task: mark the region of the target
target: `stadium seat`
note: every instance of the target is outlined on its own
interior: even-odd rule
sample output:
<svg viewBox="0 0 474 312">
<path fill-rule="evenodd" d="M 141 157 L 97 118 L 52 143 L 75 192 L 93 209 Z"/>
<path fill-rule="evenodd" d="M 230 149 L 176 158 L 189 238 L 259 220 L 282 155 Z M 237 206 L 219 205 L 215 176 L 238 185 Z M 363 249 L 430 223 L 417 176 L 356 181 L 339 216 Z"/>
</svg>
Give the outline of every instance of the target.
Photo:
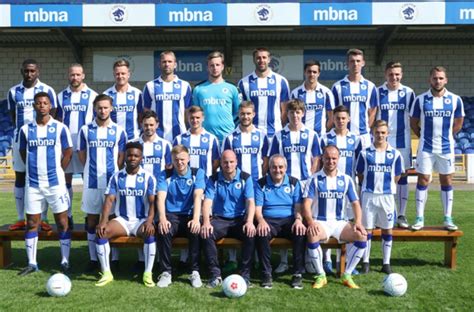
<svg viewBox="0 0 474 312">
<path fill-rule="evenodd" d="M 468 137 L 464 137 L 462 138 L 458 141 L 458 142 L 462 144 L 464 146 L 469 143 L 470 143 L 470 139 Z"/>
<path fill-rule="evenodd" d="M 474 143 L 467 143 L 463 145 L 463 152 L 466 154 L 474 154 Z"/>
<path fill-rule="evenodd" d="M 455 155 L 459 155 L 463 154 L 463 150 L 455 147 L 454 149 L 454 153 Z"/>
<path fill-rule="evenodd" d="M 469 133 L 461 131 L 462 132 L 460 132 L 456 135 L 456 139 L 458 140 L 464 138 L 469 138 L 470 134 L 469 136 Z"/>
</svg>

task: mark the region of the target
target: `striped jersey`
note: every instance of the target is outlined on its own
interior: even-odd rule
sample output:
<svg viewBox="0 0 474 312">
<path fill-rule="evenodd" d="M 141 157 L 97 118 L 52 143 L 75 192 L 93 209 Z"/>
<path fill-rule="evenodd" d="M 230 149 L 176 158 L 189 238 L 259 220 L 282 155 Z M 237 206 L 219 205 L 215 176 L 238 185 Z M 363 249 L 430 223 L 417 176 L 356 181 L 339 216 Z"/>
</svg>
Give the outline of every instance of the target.
<svg viewBox="0 0 474 312">
<path fill-rule="evenodd" d="M 119 152 L 125 152 L 125 147 L 127 139 L 125 131 L 111 120 L 107 126 L 99 127 L 95 121 L 82 127 L 79 133 L 78 142 L 78 151 L 86 151 L 86 160 L 83 177 L 84 181 L 84 188 L 98 189 L 102 188 L 106 188 L 109 181 L 113 174 L 118 171 L 118 164 L 117 164 Z"/>
<path fill-rule="evenodd" d="M 19 139 L 20 145 L 19 149 L 26 151 L 26 172 L 28 185 L 32 187 L 51 187 L 59 185 L 65 185 L 65 180 L 64 171 L 61 165 L 62 155 L 62 151 L 73 146 L 70 133 L 66 126 L 62 123 L 50 117 L 46 125 L 42 126 L 37 124 L 36 120 L 28 124 L 22 126 L 20 130 Z"/>
<path fill-rule="evenodd" d="M 126 131 L 128 140 L 138 139 L 139 134 L 138 114 L 142 112 L 142 95 L 140 90 L 132 86 L 128 85 L 128 88 L 126 92 L 117 92 L 115 85 L 104 91 L 104 93 L 113 99 L 113 110 L 111 113 L 111 119 Z"/>
<path fill-rule="evenodd" d="M 335 100 L 335 106 L 343 105 L 349 108 L 351 119 L 349 126 L 349 130 L 358 135 L 370 133 L 369 122 L 369 109 L 377 107 L 377 94 L 375 85 L 370 81 L 363 78 L 357 83 L 349 81 L 348 76 L 337 82 L 332 86 L 332 90 Z"/>
<path fill-rule="evenodd" d="M 339 150 L 338 169 L 342 172 L 351 177 L 355 177 L 355 165 L 357 158 L 359 154 L 362 149 L 362 145 L 358 136 L 349 131 L 347 132 L 345 136 L 340 135 L 339 137 L 336 133 L 334 128 L 330 131 L 321 137 L 321 151 L 327 146 L 332 145 L 336 146 Z"/>
<path fill-rule="evenodd" d="M 164 170 L 166 165 L 171 164 L 171 151 L 172 147 L 170 142 L 161 138 L 157 134 L 152 142 L 144 142 L 142 137 L 140 137 L 139 141 L 143 146 L 143 154 L 142 165 L 144 169 L 152 173 L 155 178 L 158 178 L 160 173 Z"/>
<path fill-rule="evenodd" d="M 238 126 L 230 135 L 226 137 L 222 146 L 222 152 L 228 149 L 233 150 L 237 157 L 238 167 L 243 171 L 250 174 L 255 182 L 263 176 L 262 168 L 263 162 L 263 158 L 268 156 L 269 142 L 268 138 L 263 131 L 255 127 L 254 126 L 250 133 L 240 131 L 242 130 Z"/>
<path fill-rule="evenodd" d="M 143 105 L 145 109 L 156 111 L 159 121 L 159 127 L 158 132 L 161 137 L 171 142 L 179 134 L 186 132 L 185 115 L 185 110 L 191 106 L 192 100 L 192 95 L 191 88 L 188 82 L 180 79 L 175 75 L 174 79 L 170 82 L 166 82 L 162 80 L 161 76 L 154 80 L 147 83 L 144 88 L 143 93 Z"/>
<path fill-rule="evenodd" d="M 254 71 L 239 81 L 238 86 L 244 100 L 251 101 L 255 106 L 255 110 L 256 114 L 254 120 L 254 125 L 263 130 L 266 130 L 268 136 L 271 138 L 275 135 L 275 133 L 282 129 L 281 114 L 281 103 L 289 100 L 290 94 L 289 84 L 286 78 L 279 74 L 271 71 L 266 78 L 259 78 Z"/>
<path fill-rule="evenodd" d="M 56 94 L 54 90 L 49 86 L 37 80 L 36 85 L 30 88 L 25 88 L 22 82 L 14 86 L 9 90 L 7 98 L 8 108 L 9 112 L 15 110 L 15 117 L 16 115 L 15 126 L 18 131 L 22 126 L 31 122 L 35 119 L 35 114 L 33 106 L 35 93 L 44 92 L 48 93 L 51 102 L 52 108 L 56 108 L 57 105 L 56 100 Z"/>
<path fill-rule="evenodd" d="M 309 128 L 317 132 L 319 136 L 321 136 L 326 133 L 327 113 L 328 111 L 332 111 L 335 107 L 334 97 L 330 89 L 325 86 L 318 83 L 314 90 L 307 90 L 304 83 L 291 92 L 291 98 L 300 100 L 305 103 L 305 114 L 303 117 L 303 123 Z"/>
<path fill-rule="evenodd" d="M 72 91 L 69 86 L 58 94 L 57 105 L 57 115 L 68 128 L 71 134 L 74 147 L 76 150 L 77 138 L 78 134 L 81 127 L 92 122 L 94 114 L 93 102 L 98 93 L 86 86 L 82 90 L 75 92 Z"/>
<path fill-rule="evenodd" d="M 386 82 L 384 84 L 378 87 L 378 105 L 377 120 L 383 120 L 387 122 L 389 127 L 389 132 L 388 141 L 390 145 L 396 148 L 411 148 L 411 142 L 409 116 L 410 109 L 414 102 L 415 98 L 415 94 L 412 89 L 406 86 L 402 85 L 396 90 L 389 90 Z"/>
<path fill-rule="evenodd" d="M 312 205 L 313 217 L 317 220 L 323 221 L 340 220 L 344 220 L 344 209 L 347 205 L 345 203 L 347 199 L 351 203 L 359 199 L 358 198 L 354 183 L 352 178 L 338 169 L 336 176 L 333 177 L 327 176 L 323 169 L 321 170 L 312 177 L 305 190 L 302 198 L 309 198 L 313 200 Z"/>
<path fill-rule="evenodd" d="M 128 221 L 135 221 L 147 218 L 149 210 L 149 202 L 148 197 L 156 194 L 156 180 L 152 174 L 142 168 L 135 174 L 128 174 L 125 168 L 123 168 L 112 176 L 105 191 L 105 195 L 115 195 L 115 212 L 116 216 L 120 216 Z"/>
<path fill-rule="evenodd" d="M 403 161 L 400 152 L 389 145 L 385 151 L 377 151 L 373 145 L 365 150 L 361 151 L 360 155 L 357 160 L 356 170 L 358 174 L 363 174 L 363 182 L 361 191 L 376 194 L 396 194 L 396 188 L 395 177 L 400 175 L 405 171 Z"/>
<path fill-rule="evenodd" d="M 201 134 L 192 134 L 189 130 L 181 135 L 177 136 L 173 142 L 173 146 L 181 144 L 187 147 L 189 151 L 190 159 L 189 167 L 204 169 L 206 177 L 212 176 L 212 164 L 214 160 L 220 159 L 219 143 L 216 137 L 204 129 L 203 128 Z"/>
<path fill-rule="evenodd" d="M 458 96 L 452 93 L 447 90 L 442 97 L 434 97 L 430 90 L 417 97 L 410 113 L 411 117 L 419 119 L 421 128 L 419 148 L 423 151 L 431 153 L 435 153 L 450 154 L 454 153 L 454 145 L 455 141 L 453 135 L 453 130 L 454 118 L 460 118 L 465 116 L 462 99 Z"/>
<path fill-rule="evenodd" d="M 300 180 L 306 180 L 312 175 L 311 168 L 313 158 L 321 155 L 319 139 L 317 133 L 312 130 L 307 128 L 303 125 L 301 129 L 297 131 L 290 131 L 288 124 L 281 131 L 277 132 L 271 143 L 271 147 L 269 152 L 269 156 L 276 154 L 281 154 L 286 158 L 288 166 L 287 169 L 287 174 Z"/>
</svg>

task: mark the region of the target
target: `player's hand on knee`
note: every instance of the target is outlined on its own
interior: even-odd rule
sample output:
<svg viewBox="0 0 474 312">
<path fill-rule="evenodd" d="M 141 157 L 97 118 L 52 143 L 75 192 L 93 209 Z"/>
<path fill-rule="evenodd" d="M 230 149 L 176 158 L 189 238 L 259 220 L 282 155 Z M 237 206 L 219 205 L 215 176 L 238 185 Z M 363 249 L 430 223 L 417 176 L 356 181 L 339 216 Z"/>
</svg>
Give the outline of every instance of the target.
<svg viewBox="0 0 474 312">
<path fill-rule="evenodd" d="M 243 225 L 243 232 L 249 237 L 253 237 L 255 236 L 257 231 L 253 222 L 248 222 Z"/>
<path fill-rule="evenodd" d="M 100 238 L 104 238 L 106 233 L 106 222 L 100 222 L 96 227 L 96 235 Z"/>
<path fill-rule="evenodd" d="M 262 220 L 257 226 L 257 235 L 260 236 L 267 236 L 270 232 L 270 227 L 266 221 L 264 220 Z"/>
<path fill-rule="evenodd" d="M 159 233 L 163 235 L 168 234 L 171 227 L 171 223 L 167 220 L 162 220 L 164 221 L 160 221 L 158 225 L 158 229 Z"/>
<path fill-rule="evenodd" d="M 200 222 L 193 219 L 188 222 L 188 228 L 189 228 L 191 233 L 194 234 L 199 234 L 201 227 Z"/>
<path fill-rule="evenodd" d="M 306 233 L 306 228 L 305 226 L 300 219 L 296 219 L 293 225 L 292 226 L 292 232 L 296 234 L 297 235 L 305 235 Z"/>
<path fill-rule="evenodd" d="M 155 227 L 152 221 L 148 221 L 144 223 L 143 228 L 143 232 L 147 237 L 152 236 L 155 234 Z"/>
<path fill-rule="evenodd" d="M 354 222 L 353 227 L 354 232 L 358 232 L 363 236 L 367 236 L 367 232 L 363 225 L 360 223 L 355 223 Z"/>
<path fill-rule="evenodd" d="M 202 238 L 206 239 L 210 237 L 213 233 L 213 228 L 211 224 L 209 223 L 204 223 L 201 228 L 201 234 Z"/>
<path fill-rule="evenodd" d="M 307 233 L 312 236 L 315 237 L 319 236 L 320 232 L 321 234 L 321 229 L 318 223 L 313 221 L 312 223 L 308 224 L 307 229 Z"/>
</svg>

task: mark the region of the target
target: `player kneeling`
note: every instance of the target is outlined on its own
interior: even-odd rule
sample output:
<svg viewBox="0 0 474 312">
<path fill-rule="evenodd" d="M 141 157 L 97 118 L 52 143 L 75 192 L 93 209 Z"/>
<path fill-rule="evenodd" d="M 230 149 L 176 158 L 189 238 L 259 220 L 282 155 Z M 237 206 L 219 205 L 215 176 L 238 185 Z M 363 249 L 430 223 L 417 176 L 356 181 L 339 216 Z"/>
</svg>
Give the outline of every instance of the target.
<svg viewBox="0 0 474 312">
<path fill-rule="evenodd" d="M 325 241 L 332 236 L 340 242 L 354 242 L 353 246 L 348 250 L 346 269 L 342 277 L 342 283 L 349 288 L 359 288 L 352 279 L 351 274 L 363 255 L 366 245 L 367 233 L 361 222 L 361 209 L 352 178 L 337 169 L 339 157 L 339 150 L 336 146 L 330 145 L 324 149 L 322 160 L 323 169 L 313 175 L 303 194 L 303 214 L 307 227 L 307 239 L 308 255 L 316 266 L 317 275 L 313 284 L 313 288 L 321 288 L 327 284 L 326 274 L 323 268 L 323 259 L 320 241 Z M 354 215 L 354 223 L 345 222 L 343 214 L 346 196 L 352 204 Z"/>
<path fill-rule="evenodd" d="M 141 236 L 144 240 L 145 270 L 143 276 L 143 281 L 146 287 L 151 287 L 155 286 L 152 277 L 152 270 L 156 253 L 155 230 L 153 222 L 155 214 L 155 205 L 156 181 L 152 174 L 140 167 L 143 155 L 143 146 L 138 142 L 129 142 L 126 146 L 126 167 L 115 174 L 111 178 L 105 193 L 106 197 L 103 207 L 101 218 L 96 230 L 98 238 L 96 244 L 97 253 L 102 269 L 102 276 L 95 286 L 104 286 L 113 281 L 113 276 L 111 272 L 109 260 L 110 250 L 109 239 L 122 236 Z M 115 212 L 117 217 L 108 222 L 109 215 L 113 206 L 115 200 Z"/>
</svg>

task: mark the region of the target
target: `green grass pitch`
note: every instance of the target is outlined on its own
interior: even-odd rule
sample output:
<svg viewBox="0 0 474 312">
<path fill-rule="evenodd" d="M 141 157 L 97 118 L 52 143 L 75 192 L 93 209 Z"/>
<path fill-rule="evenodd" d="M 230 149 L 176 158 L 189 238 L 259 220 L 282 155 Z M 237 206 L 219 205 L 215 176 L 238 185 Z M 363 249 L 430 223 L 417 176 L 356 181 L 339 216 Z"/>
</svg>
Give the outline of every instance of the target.
<svg viewBox="0 0 474 312">
<path fill-rule="evenodd" d="M 253 286 L 241 299 L 229 299 L 223 296 L 221 289 L 194 289 L 188 284 L 186 271 L 179 271 L 173 275 L 174 282 L 168 289 L 148 288 L 142 285 L 140 276 L 133 276 L 130 269 L 136 259 L 136 251 L 132 249 L 120 249 L 121 272 L 114 275 L 116 280 L 102 289 L 94 286 L 97 276 L 81 273 L 88 262 L 86 242 L 74 242 L 71 252 L 72 278 L 72 292 L 65 298 L 52 298 L 47 295 L 45 285 L 49 276 L 58 270 L 60 257 L 59 244 L 55 242 L 39 242 L 38 260 L 41 271 L 25 277 L 17 277 L 18 270 L 26 265 L 26 256 L 23 242 L 13 242 L 13 265 L 0 271 L 0 311 L 49 311 L 53 310 L 68 311 L 96 310 L 108 311 L 185 310 L 249 310 L 266 311 L 321 310 L 331 311 L 338 310 L 385 311 L 389 310 L 446 311 L 474 311 L 474 283 L 471 279 L 474 275 L 474 193 L 469 191 L 456 191 L 454 197 L 454 211 L 455 223 L 465 232 L 458 245 L 458 269 L 453 271 L 443 266 L 444 252 L 443 242 L 394 242 L 392 254 L 392 269 L 405 276 L 408 282 L 408 290 L 405 296 L 398 298 L 386 297 L 381 286 L 384 274 L 380 273 L 381 261 L 380 243 L 375 242 L 372 248 L 371 263 L 372 273 L 362 276 L 356 276 L 355 280 L 362 288 L 356 291 L 343 287 L 337 279 L 330 277 L 328 285 L 320 290 L 312 290 L 311 285 L 312 275 L 305 275 L 304 290 L 292 290 L 289 284 L 292 275 L 274 276 L 275 282 L 272 291 L 259 288 L 259 274 L 255 271 L 252 276 Z M 430 191 L 425 225 L 442 224 L 442 208 L 438 191 Z M 12 193 L 0 193 L 0 224 L 12 223 L 16 217 Z M 76 227 L 82 226 L 83 215 L 80 211 L 80 195 L 76 194 L 74 201 L 74 211 Z M 408 208 L 409 221 L 414 221 L 414 195 L 412 191 Z M 203 261 L 201 275 L 206 278 L 206 268 Z M 273 256 L 276 263 L 279 257 L 277 251 Z M 154 272 L 155 281 L 158 275 Z"/>
</svg>

